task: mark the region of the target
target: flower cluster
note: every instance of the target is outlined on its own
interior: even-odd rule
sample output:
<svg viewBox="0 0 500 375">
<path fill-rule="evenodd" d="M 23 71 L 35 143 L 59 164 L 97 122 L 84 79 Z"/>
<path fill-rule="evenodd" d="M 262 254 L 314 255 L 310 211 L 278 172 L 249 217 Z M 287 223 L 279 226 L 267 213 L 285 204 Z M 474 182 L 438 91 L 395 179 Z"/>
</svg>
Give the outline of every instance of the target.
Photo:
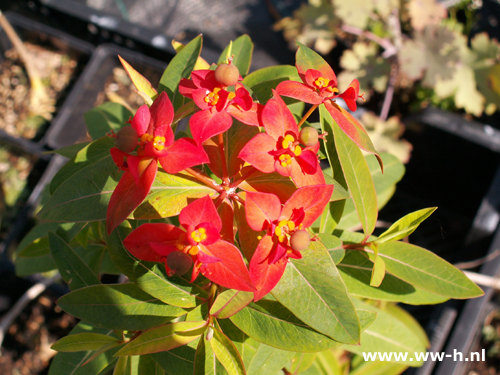
<svg viewBox="0 0 500 375">
<path fill-rule="evenodd" d="M 266 104 L 257 103 L 243 83 L 237 68 L 230 61 L 213 69 L 194 70 L 190 79 L 183 78 L 178 85 L 178 92 L 192 102 L 194 111 L 189 120 L 189 131 L 193 138 L 176 138 L 172 125 L 175 113 L 172 103 L 165 92 L 156 95 L 150 106 L 142 105 L 130 121 L 131 127 L 123 127 L 116 135 L 116 147 L 110 151 L 114 161 L 124 173 L 111 197 L 107 213 L 107 228 L 110 233 L 123 221 L 127 219 L 150 193 L 159 166 L 168 174 L 186 173 L 212 189 L 213 193 L 197 199 L 193 199 L 178 212 L 178 226 L 165 223 L 145 223 L 133 230 L 124 241 L 124 245 L 131 254 L 140 260 L 164 263 L 168 276 L 190 274 L 189 281 L 194 282 L 200 273 L 212 282 L 223 287 L 254 293 L 254 299 L 259 300 L 272 290 L 284 273 L 289 258 L 301 259 L 301 251 L 308 248 L 311 241 L 317 240 L 310 227 L 319 218 L 332 196 L 334 186 L 327 184 L 319 163 L 320 135 L 315 128 L 303 125 L 311 111 L 298 123 L 281 96 L 287 96 L 317 106 L 323 103 L 337 121 L 345 112 L 333 100 L 341 97 L 350 109 L 355 109 L 359 86 L 356 80 L 340 95 L 335 74 L 327 64 L 315 69 L 297 61 L 297 72 L 303 82 L 285 81 L 279 84 Z M 272 193 L 251 184 L 252 177 L 268 174 L 281 183 L 294 186 L 292 194 Z M 247 138 L 238 139 L 233 146 L 224 136 L 233 126 L 248 127 Z M 257 239 L 253 248 L 243 256 L 239 249 L 249 245 L 241 243 L 249 234 Z M 235 208 L 244 209 L 245 225 L 237 225 Z M 218 152 L 206 152 L 214 145 Z M 219 180 L 213 179 L 207 171 L 211 171 Z M 355 134 L 347 129 L 346 134 Z"/>
</svg>

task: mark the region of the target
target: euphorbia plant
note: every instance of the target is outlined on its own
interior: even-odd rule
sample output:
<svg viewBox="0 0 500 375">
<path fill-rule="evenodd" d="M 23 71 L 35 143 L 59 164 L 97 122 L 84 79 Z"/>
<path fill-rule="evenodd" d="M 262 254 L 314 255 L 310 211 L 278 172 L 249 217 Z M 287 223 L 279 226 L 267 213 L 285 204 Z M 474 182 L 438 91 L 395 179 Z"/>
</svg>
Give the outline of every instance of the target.
<svg viewBox="0 0 500 375">
<path fill-rule="evenodd" d="M 352 110 L 359 95 L 357 80 L 339 95 L 333 72 L 319 55 L 299 44 L 296 66 L 273 66 L 248 74 L 253 46 L 247 35 L 236 40 L 209 69 L 193 70 L 202 47 L 201 35 L 182 48 L 168 65 L 157 90 L 126 62 L 122 63 L 146 103 L 133 115 L 116 103 L 99 108 L 120 119 L 121 128 L 110 128 L 108 121 L 87 123 L 90 134 L 108 133 L 105 137 L 58 151 L 72 158 L 50 184 L 51 197 L 37 216 L 44 221 L 29 234 L 17 257 L 19 274 L 57 269 L 72 291 L 57 302 L 61 308 L 82 320 L 72 332 L 52 346 L 58 351 L 50 370 L 52 374 L 79 373 L 105 374 L 114 368 L 114 374 L 237 374 L 320 373 L 325 359 L 325 351 L 343 350 L 356 354 L 366 351 L 410 352 L 406 359 L 378 366 L 394 374 L 419 364 L 413 353 L 427 350 L 428 342 L 419 325 L 395 303 L 419 304 L 438 303 L 451 298 L 470 298 L 483 294 L 463 273 L 427 250 L 403 241 L 435 208 L 425 209 L 406 215 L 378 237 L 373 235 L 379 210 L 404 172 L 402 165 L 390 154 L 377 154 L 363 128 L 341 105 L 343 99 Z M 101 284 L 101 273 L 123 274 L 128 281 L 121 284 Z M 321 123 L 308 123 L 309 116 L 318 109 Z M 318 159 L 326 156 L 332 168 L 322 169 Z M 177 129 L 180 120 L 189 116 L 189 128 Z M 359 147 L 372 153 L 365 158 Z M 362 233 L 348 230 L 360 225 Z M 304 102 L 312 105 L 304 115 Z M 331 351 L 328 361 L 338 357 Z"/>
</svg>

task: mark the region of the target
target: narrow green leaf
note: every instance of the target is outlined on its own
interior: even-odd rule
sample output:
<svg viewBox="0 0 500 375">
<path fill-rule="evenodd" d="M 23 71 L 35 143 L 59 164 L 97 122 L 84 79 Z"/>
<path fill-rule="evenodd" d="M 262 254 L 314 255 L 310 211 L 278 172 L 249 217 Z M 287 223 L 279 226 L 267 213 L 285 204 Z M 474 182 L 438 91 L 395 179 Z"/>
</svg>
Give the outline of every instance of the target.
<svg viewBox="0 0 500 375">
<path fill-rule="evenodd" d="M 92 355 L 93 351 L 66 353 L 62 352 L 57 354 L 52 360 L 49 370 L 49 375 L 59 375 L 63 374 L 82 375 L 93 375 L 100 374 L 107 369 L 112 368 L 117 359 L 113 357 L 114 353 L 119 349 L 116 347 L 99 355 L 93 360 L 88 363 L 83 365 Z M 81 322 L 70 332 L 70 336 L 72 335 L 84 333 L 92 333 L 105 335 L 118 340 L 118 337 L 114 335 L 113 331 L 94 327 Z"/>
<path fill-rule="evenodd" d="M 260 344 L 248 368 L 247 375 L 275 375 L 291 361 L 295 354 L 294 352 L 287 351 L 271 347 L 264 344 Z"/>
<path fill-rule="evenodd" d="M 178 86 L 181 78 L 189 78 L 199 56 L 201 51 L 203 42 L 201 34 L 186 45 L 180 52 L 175 55 L 168 65 L 160 80 L 158 91 L 159 95 L 162 91 L 166 91 L 173 105 L 175 110 L 181 107 L 183 103 L 183 98 L 178 91 Z"/>
<path fill-rule="evenodd" d="M 104 158 L 110 156 L 109 150 L 115 145 L 114 139 L 110 137 L 104 137 L 88 144 L 76 153 L 76 155 L 62 167 L 50 182 L 50 193 L 53 194 L 56 189 L 69 178 L 83 169 L 91 170 L 94 164 L 99 163 Z"/>
<path fill-rule="evenodd" d="M 253 44 L 250 37 L 245 34 L 239 37 L 234 41 L 232 43 L 231 54 L 234 58 L 232 63 L 237 66 L 240 74 L 243 77 L 247 75 L 251 65 L 253 49 Z M 219 58 L 218 63 L 219 64 L 226 61 L 226 57 L 229 47 L 228 45 L 221 54 Z"/>
<path fill-rule="evenodd" d="M 347 251 L 344 257 L 337 267 L 346 285 L 350 295 L 362 298 L 367 298 L 377 300 L 400 302 L 415 305 L 440 303 L 446 301 L 449 297 L 444 297 L 424 290 L 414 286 L 390 274 L 386 274 L 382 282 L 379 287 L 373 287 L 369 285 L 371 277 L 373 264 L 368 258 L 358 251 Z"/>
<path fill-rule="evenodd" d="M 112 159 L 108 151 L 106 155 L 102 154 L 98 160 L 93 160 L 83 163 L 85 166 L 66 180 L 57 188 L 57 192 L 49 200 L 38 214 L 39 219 L 44 221 L 63 222 L 84 222 L 105 220 L 108 202 L 120 178 L 120 173 Z"/>
<path fill-rule="evenodd" d="M 223 292 L 218 295 L 212 306 L 210 310 L 210 314 L 220 319 L 228 318 L 236 313 L 249 304 L 253 299 L 253 293 L 249 292 L 245 292 L 231 289 Z"/>
<path fill-rule="evenodd" d="M 157 95 L 156 90 L 152 87 L 150 82 L 142 75 L 136 70 L 126 61 L 120 56 L 118 56 L 123 66 L 133 83 L 139 93 L 142 97 L 146 96 L 151 99 L 155 99 Z"/>
<path fill-rule="evenodd" d="M 206 338 L 206 335 L 204 335 L 203 339 L 200 339 L 197 348 L 195 357 L 194 368 L 194 375 L 226 375 L 227 372 L 215 355 L 213 350 Z"/>
<path fill-rule="evenodd" d="M 94 141 L 102 137 L 103 137 L 111 131 L 117 132 L 133 114 L 131 113 L 129 109 L 118 103 L 112 102 L 107 102 L 99 106 L 93 108 L 84 114 L 85 123 L 86 123 L 89 134 Z"/>
<path fill-rule="evenodd" d="M 100 284 L 100 280 L 92 270 L 70 246 L 66 242 L 53 232 L 49 232 L 48 237 L 52 256 L 64 281 L 68 284 L 71 290 L 79 289 L 86 286 Z"/>
<path fill-rule="evenodd" d="M 154 361 L 151 355 L 142 355 L 141 357 L 140 355 L 139 365 L 139 369 L 138 371 L 139 375 L 165 375 L 165 373 L 163 369 Z"/>
<path fill-rule="evenodd" d="M 166 323 L 179 316 L 183 315 L 187 312 L 181 308 L 165 304 L 146 293 L 132 283 L 112 285 L 98 285 L 82 288 L 65 295 L 58 300 L 58 305 L 65 311 L 94 325 L 117 330 L 145 330 Z"/>
<path fill-rule="evenodd" d="M 235 346 L 224 333 L 215 328 L 212 330 L 214 331 L 213 336 L 209 341 L 211 347 L 215 355 L 220 362 L 228 373 L 230 375 L 244 375 L 246 374 L 244 365 L 239 353 Z"/>
<path fill-rule="evenodd" d="M 174 216 L 178 215 L 183 208 L 187 206 L 192 199 L 200 198 L 209 195 L 213 195 L 215 191 L 200 182 L 188 174 L 183 172 L 174 175 L 158 170 L 156 178 L 150 191 L 144 201 L 132 214 L 135 219 L 139 219 L 148 220 Z"/>
<path fill-rule="evenodd" d="M 127 366 L 129 359 L 128 355 L 123 357 L 119 357 L 114 370 L 113 373 L 113 375 L 125 375 L 127 372 Z"/>
<path fill-rule="evenodd" d="M 378 214 L 376 191 L 371 174 L 365 159 L 361 151 L 357 145 L 335 124 L 333 129 L 335 144 L 344 175 L 366 237 L 372 234 L 375 227 Z"/>
<path fill-rule="evenodd" d="M 390 241 L 397 241 L 402 239 L 408 236 L 416 230 L 418 226 L 434 212 L 438 207 L 432 207 L 430 208 L 422 209 L 406 215 L 402 218 L 398 220 L 393 224 L 383 233 L 380 235 L 376 241 L 378 244 Z"/>
<path fill-rule="evenodd" d="M 69 146 L 63 147 L 53 151 L 52 152 L 60 155 L 65 157 L 69 159 L 71 159 L 75 157 L 79 151 L 86 147 L 91 143 L 89 142 L 84 142 L 82 143 L 77 143 Z"/>
<path fill-rule="evenodd" d="M 314 329 L 340 342 L 353 344 L 359 342 L 360 329 L 359 322 L 355 309 L 348 295 L 347 290 L 333 261 L 326 249 L 319 241 L 311 242 L 309 249 L 301 252 L 303 259 L 290 260 L 280 281 L 272 291 L 272 295 L 302 321 Z M 297 303 L 297 301 L 307 301 L 307 303 Z"/>
<path fill-rule="evenodd" d="M 329 253 L 331 257 L 335 264 L 337 264 L 342 260 L 345 255 L 345 251 L 342 247 L 343 243 L 339 238 L 330 234 L 320 233 L 317 235 L 320 241 Z"/>
<path fill-rule="evenodd" d="M 419 340 L 424 347 L 429 348 L 430 344 L 429 340 L 425 331 L 422 327 L 412 315 L 404 309 L 396 304 L 391 303 L 384 306 L 384 311 L 393 316 L 401 322 L 406 325 L 407 328 L 410 329 Z"/>
<path fill-rule="evenodd" d="M 292 359 L 290 364 L 285 367 L 290 373 L 294 374 L 298 374 L 303 372 L 312 366 L 317 354 L 315 353 L 295 353 Z"/>
<path fill-rule="evenodd" d="M 422 248 L 408 243 L 400 242 L 387 242 L 379 245 L 379 257 L 383 258 L 386 265 L 386 271 L 407 282 L 430 292 L 438 294 L 447 297 L 460 299 L 478 297 L 484 294 L 481 289 L 459 270 L 444 260 L 428 250 Z M 370 255 L 373 251 L 368 251 Z"/>
<path fill-rule="evenodd" d="M 113 337 L 101 334 L 95 333 L 80 333 L 66 336 L 60 339 L 55 343 L 50 348 L 59 352 L 71 352 L 88 351 L 97 350 L 107 345 L 114 343 L 120 346 L 120 341 Z"/>
<path fill-rule="evenodd" d="M 377 287 L 381 284 L 385 276 L 385 264 L 382 258 L 378 256 L 378 247 L 376 243 L 371 243 L 370 247 L 374 252 L 375 256 L 373 266 L 370 282 L 370 286 Z"/>
<path fill-rule="evenodd" d="M 186 345 L 167 351 L 151 354 L 151 358 L 160 366 L 167 375 L 193 375 L 195 352 L 199 340 L 197 339 Z"/>
<path fill-rule="evenodd" d="M 155 353 L 166 351 L 185 345 L 190 342 L 201 336 L 206 329 L 206 321 L 201 322 L 182 322 L 172 323 L 145 331 L 118 351 L 115 356 L 139 355 Z"/>
<path fill-rule="evenodd" d="M 244 78 L 243 83 L 251 89 L 260 103 L 265 104 L 273 96 L 271 89 L 274 89 L 280 82 L 288 80 L 301 81 L 296 68 L 290 65 L 280 65 L 276 66 L 266 67 L 253 72 L 248 75 Z"/>
<path fill-rule="evenodd" d="M 32 243 L 20 251 L 18 255 L 19 257 L 30 258 L 36 258 L 45 256 L 50 255 L 50 247 L 48 237 L 44 237 L 37 239 Z"/>
<path fill-rule="evenodd" d="M 154 297 L 167 304 L 184 308 L 189 308 L 194 307 L 201 303 L 208 298 L 206 291 L 190 283 L 186 280 L 176 276 L 170 277 L 167 276 L 164 265 L 160 265 L 150 262 L 142 262 L 133 257 L 123 246 L 123 239 L 131 232 L 131 228 L 127 227 L 129 223 L 123 223 L 105 239 L 108 246 L 109 253 L 115 265 L 144 291 Z"/>
<path fill-rule="evenodd" d="M 359 346 L 343 345 L 344 349 L 357 354 L 374 352 L 385 353 L 408 353 L 406 360 L 402 359 L 397 361 L 393 357 L 391 362 L 396 362 L 412 366 L 418 366 L 422 364 L 422 361 L 417 361 L 414 357 L 414 352 L 425 352 L 425 347 L 415 335 L 405 324 L 383 310 L 357 300 L 353 300 L 357 308 L 370 310 L 377 313 L 376 319 L 361 335 L 361 342 Z"/>
<path fill-rule="evenodd" d="M 277 301 L 261 300 L 259 302 L 251 304 L 230 318 L 231 322 L 247 335 L 267 345 L 284 350 L 306 352 L 315 352 L 327 349 L 338 345 L 337 342 L 315 331 L 299 320 L 288 310 Z"/>
</svg>

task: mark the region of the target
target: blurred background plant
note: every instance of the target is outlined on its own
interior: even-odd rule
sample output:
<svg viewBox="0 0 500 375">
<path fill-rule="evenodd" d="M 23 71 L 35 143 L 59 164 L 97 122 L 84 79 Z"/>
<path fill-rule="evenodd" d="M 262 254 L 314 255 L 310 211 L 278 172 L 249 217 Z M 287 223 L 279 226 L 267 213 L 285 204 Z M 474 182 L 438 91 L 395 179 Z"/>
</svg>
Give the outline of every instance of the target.
<svg viewBox="0 0 500 375">
<path fill-rule="evenodd" d="M 469 37 L 473 26 L 478 19 L 477 11 L 482 5 L 482 1 L 392 0 L 308 0 L 289 17 L 281 18 L 275 26 L 292 45 L 295 39 L 334 59 L 341 72 L 338 76 L 340 89 L 347 87 L 352 79 L 357 78 L 360 83 L 360 91 L 365 93 L 366 107 L 380 114 L 375 117 L 374 113 L 361 120 L 373 137 L 373 124 L 377 123 L 377 132 L 381 134 L 381 128 L 394 129 L 397 116 L 388 120 L 390 112 L 402 117 L 409 112 L 430 106 L 462 112 L 469 117 L 494 114 L 500 104 L 500 44 L 485 32 Z M 399 151 L 387 150 L 387 144 L 374 145 L 401 156 L 401 148 L 406 148 L 407 154 L 400 159 L 407 162 L 411 147 L 396 144 L 402 131 L 395 133 L 389 130 L 391 137 L 376 137 L 385 142 L 389 138 Z"/>
</svg>

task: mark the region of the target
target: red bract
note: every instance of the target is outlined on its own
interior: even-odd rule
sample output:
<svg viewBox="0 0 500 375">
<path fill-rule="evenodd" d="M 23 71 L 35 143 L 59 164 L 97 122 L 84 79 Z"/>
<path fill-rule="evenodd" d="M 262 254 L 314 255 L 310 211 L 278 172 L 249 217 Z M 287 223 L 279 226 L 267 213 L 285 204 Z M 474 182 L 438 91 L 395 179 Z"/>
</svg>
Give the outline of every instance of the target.
<svg viewBox="0 0 500 375">
<path fill-rule="evenodd" d="M 299 188 L 282 207 L 279 198 L 274 194 L 250 192 L 246 192 L 245 208 L 248 225 L 255 231 L 267 231 L 260 241 L 250 263 L 250 274 L 257 289 L 254 299 L 259 300 L 272 290 L 281 278 L 285 270 L 288 258 L 301 259 L 301 253 L 292 249 L 289 243 L 289 238 L 295 231 L 304 229 L 310 226 L 322 213 L 331 196 L 333 189 L 333 185 L 317 185 Z"/>
<path fill-rule="evenodd" d="M 355 78 L 344 92 L 339 94 L 339 90 L 337 87 L 337 79 L 335 74 L 331 67 L 326 62 L 315 69 L 311 66 L 304 65 L 297 59 L 296 65 L 299 75 L 303 82 L 289 81 L 281 82 L 276 89 L 279 94 L 297 99 L 312 104 L 319 104 L 327 102 L 339 97 L 343 99 L 351 111 L 355 111 L 357 107 L 356 100 L 363 97 L 359 93 L 359 83 Z"/>
<path fill-rule="evenodd" d="M 304 147 L 299 144 L 299 129 L 294 117 L 279 95 L 274 91 L 274 98 L 269 100 L 264 107 L 261 118 L 262 124 L 266 132 L 255 135 L 239 153 L 239 157 L 264 173 L 270 173 L 275 171 L 284 176 L 291 176 L 296 185 L 300 187 L 311 185 L 325 184 L 325 180 L 320 167 L 317 155 L 320 146 L 318 141 L 313 147 Z"/>
<path fill-rule="evenodd" d="M 200 272 L 206 277 L 217 284 L 228 288 L 253 292 L 255 288 L 240 252 L 234 245 L 221 239 L 220 232 L 222 228 L 222 222 L 212 201 L 208 196 L 197 200 L 188 205 L 180 212 L 179 219 L 182 229 L 173 225 L 161 223 L 143 224 L 127 236 L 123 243 L 130 253 L 139 259 L 147 261 L 164 262 L 168 275 L 175 273 L 167 264 L 171 255 L 177 256 L 180 252 L 192 258 L 193 264 L 191 282 L 195 280 Z"/>
<path fill-rule="evenodd" d="M 198 144 L 202 143 L 213 136 L 224 132 L 232 126 L 232 117 L 248 125 L 258 125 L 258 118 L 257 114 L 260 106 L 256 103 L 254 103 L 248 91 L 239 82 L 235 86 L 235 92 L 227 91 L 226 87 L 217 82 L 215 78 L 215 72 L 212 70 L 198 70 L 191 73 L 191 80 L 186 79 L 182 79 L 179 85 L 179 92 L 183 95 L 193 100 L 200 110 L 193 115 L 190 120 L 190 126 L 193 137 Z"/>
<path fill-rule="evenodd" d="M 110 151 L 113 159 L 119 168 L 125 171 L 111 197 L 107 211 L 107 228 L 108 234 L 129 216 L 142 202 L 149 192 L 156 176 L 158 162 L 167 173 L 174 174 L 192 166 L 209 162 L 208 157 L 202 147 L 197 145 L 192 139 L 182 138 L 175 140 L 171 125 L 174 114 L 173 107 L 166 93 L 162 92 L 150 107 L 144 105 L 139 108 L 131 121 L 131 125 L 137 132 L 139 138 L 137 151 L 133 154 L 126 153 L 114 147 Z"/>
</svg>

